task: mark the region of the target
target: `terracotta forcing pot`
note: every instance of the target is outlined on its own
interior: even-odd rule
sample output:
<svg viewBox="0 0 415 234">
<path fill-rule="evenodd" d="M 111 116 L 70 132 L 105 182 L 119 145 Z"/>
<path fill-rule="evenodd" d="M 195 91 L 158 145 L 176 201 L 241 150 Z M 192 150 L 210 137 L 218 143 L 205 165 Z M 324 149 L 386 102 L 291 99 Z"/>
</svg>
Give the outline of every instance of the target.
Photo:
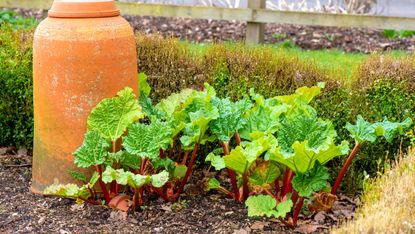
<svg viewBox="0 0 415 234">
<path fill-rule="evenodd" d="M 55 182 L 62 183 L 75 183 L 74 179 L 67 172 L 75 169 L 72 153 L 81 145 L 86 129 L 86 120 L 92 108 L 104 98 L 115 96 L 117 92 L 126 86 L 131 86 L 138 95 L 137 78 L 137 58 L 133 31 L 127 21 L 120 16 L 113 0 L 55 0 L 49 12 L 48 18 L 41 22 L 35 33 L 33 51 L 34 93 L 34 143 L 32 181 L 31 192 L 42 193 L 47 186 Z"/>
</svg>

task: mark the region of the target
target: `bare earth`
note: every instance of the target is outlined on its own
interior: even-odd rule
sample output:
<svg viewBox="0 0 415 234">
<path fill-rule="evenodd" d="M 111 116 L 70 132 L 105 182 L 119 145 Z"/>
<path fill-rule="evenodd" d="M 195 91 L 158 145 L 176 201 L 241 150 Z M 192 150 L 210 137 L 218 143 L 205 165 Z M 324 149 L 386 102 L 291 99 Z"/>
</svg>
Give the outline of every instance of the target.
<svg viewBox="0 0 415 234">
<path fill-rule="evenodd" d="M 0 199 L 0 233 L 129 233 L 133 232 L 148 233 L 274 233 L 301 233 L 328 232 L 329 227 L 337 224 L 341 221 L 352 217 L 356 206 L 355 202 L 348 198 L 343 196 L 335 204 L 332 213 L 327 213 L 310 214 L 306 217 L 300 216 L 298 228 L 294 230 L 286 228 L 278 219 L 256 219 L 248 218 L 244 206 L 220 194 L 212 193 L 202 195 L 198 193 L 198 183 L 202 174 L 202 170 L 198 169 L 180 202 L 173 204 L 167 204 L 155 198 L 147 201 L 147 208 L 141 212 L 130 211 L 127 215 L 103 206 L 83 205 L 78 205 L 72 200 L 54 197 L 44 197 L 30 193 L 28 189 L 30 185 L 31 171 L 31 154 L 20 155 L 12 149 L 0 148 Z"/>
</svg>

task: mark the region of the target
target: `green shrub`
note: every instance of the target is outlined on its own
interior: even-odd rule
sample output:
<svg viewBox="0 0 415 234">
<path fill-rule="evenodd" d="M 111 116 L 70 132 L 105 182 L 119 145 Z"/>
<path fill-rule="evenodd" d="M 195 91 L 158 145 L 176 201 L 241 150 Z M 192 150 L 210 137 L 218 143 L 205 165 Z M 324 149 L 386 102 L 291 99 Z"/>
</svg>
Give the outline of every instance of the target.
<svg viewBox="0 0 415 234">
<path fill-rule="evenodd" d="M 32 31 L 16 31 L 12 29 L 10 25 L 4 25 L 0 27 L 0 85 L 1 89 L 0 96 L 0 145 L 31 146 L 33 134 L 33 114 L 32 91 Z"/>
</svg>

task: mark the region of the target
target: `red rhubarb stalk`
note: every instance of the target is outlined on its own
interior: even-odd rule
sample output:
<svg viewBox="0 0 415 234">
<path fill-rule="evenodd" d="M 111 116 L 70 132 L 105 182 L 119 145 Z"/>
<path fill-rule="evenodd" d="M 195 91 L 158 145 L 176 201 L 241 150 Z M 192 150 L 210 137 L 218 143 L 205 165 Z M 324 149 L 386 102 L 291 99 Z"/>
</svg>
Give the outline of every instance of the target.
<svg viewBox="0 0 415 234">
<path fill-rule="evenodd" d="M 230 178 L 231 183 L 234 194 L 234 196 L 235 200 L 239 201 L 240 200 L 240 196 L 239 189 L 237 185 L 236 175 L 234 171 L 230 169 L 228 169 L 228 174 Z M 224 151 L 224 155 L 229 155 L 230 151 L 229 150 L 229 142 L 221 142 L 222 147 Z"/>
<path fill-rule="evenodd" d="M 242 177 L 243 188 L 242 193 L 242 197 L 241 201 L 245 201 L 248 197 L 249 193 L 248 182 L 248 177 L 247 173 L 244 173 Z"/>
<path fill-rule="evenodd" d="M 181 182 L 180 186 L 177 191 L 174 197 L 175 197 L 176 200 L 180 194 L 181 194 L 188 179 L 192 171 L 192 168 L 196 158 L 198 147 L 199 149 L 199 143 L 197 143 L 194 148 L 192 154 L 191 158 L 184 177 Z"/>
<path fill-rule="evenodd" d="M 360 144 L 356 142 L 356 143 L 352 151 L 348 157 L 345 163 L 340 171 L 332 188 L 331 193 L 331 194 L 336 195 L 338 188 L 339 188 L 343 178 L 347 171 L 353 160 L 360 148 Z"/>
<path fill-rule="evenodd" d="M 296 206 L 294 211 L 293 220 L 293 224 L 295 227 L 298 219 L 299 213 L 300 215 L 301 208 L 303 204 L 304 200 L 304 197 L 300 197 L 300 198 L 297 205 Z"/>
<path fill-rule="evenodd" d="M 288 193 L 292 192 L 292 184 L 291 182 L 294 176 L 294 174 L 292 170 L 288 168 L 286 168 L 284 175 L 283 187 L 282 190 L 281 194 L 281 198 L 284 198 Z"/>
<path fill-rule="evenodd" d="M 102 169 L 101 165 L 95 165 L 95 168 L 98 173 L 99 173 L 99 177 L 98 181 L 100 185 L 102 192 L 103 192 L 106 203 L 109 204 L 110 200 L 110 197 L 107 189 L 105 184 L 102 180 Z"/>
</svg>

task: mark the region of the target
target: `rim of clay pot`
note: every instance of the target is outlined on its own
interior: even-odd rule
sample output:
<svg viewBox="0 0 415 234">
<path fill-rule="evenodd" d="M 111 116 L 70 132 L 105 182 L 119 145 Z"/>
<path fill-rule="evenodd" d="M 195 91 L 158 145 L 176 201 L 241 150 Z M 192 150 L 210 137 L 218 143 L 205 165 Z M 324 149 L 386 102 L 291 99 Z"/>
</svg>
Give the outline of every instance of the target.
<svg viewBox="0 0 415 234">
<path fill-rule="evenodd" d="M 114 0 L 54 0 L 51 8 L 48 12 L 48 17 L 59 18 L 93 18 L 110 17 L 119 16 L 120 12 L 117 8 L 115 4 Z"/>
</svg>

